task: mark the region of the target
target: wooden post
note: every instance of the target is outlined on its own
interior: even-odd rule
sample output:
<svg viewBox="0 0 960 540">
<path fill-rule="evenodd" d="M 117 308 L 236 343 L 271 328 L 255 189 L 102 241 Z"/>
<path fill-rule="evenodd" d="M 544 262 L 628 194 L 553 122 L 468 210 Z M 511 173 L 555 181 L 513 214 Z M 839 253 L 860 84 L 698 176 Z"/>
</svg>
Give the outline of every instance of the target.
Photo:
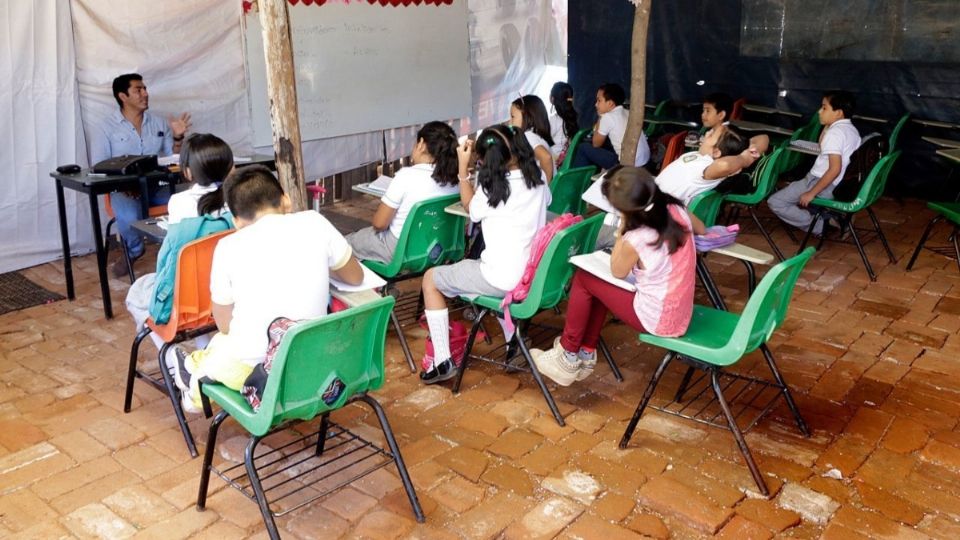
<svg viewBox="0 0 960 540">
<path fill-rule="evenodd" d="M 264 47 L 268 96 L 270 101 L 270 112 L 277 171 L 280 183 L 291 200 L 294 212 L 308 209 L 307 205 L 300 128 L 299 124 L 295 72 L 287 0 L 258 0 Z"/>
<path fill-rule="evenodd" d="M 642 132 L 645 109 L 645 94 L 646 52 L 651 0 L 632 0 L 636 5 L 632 32 L 631 61 L 630 108 L 627 128 L 622 145 L 621 164 L 631 166 L 635 164 L 637 146 Z"/>
</svg>

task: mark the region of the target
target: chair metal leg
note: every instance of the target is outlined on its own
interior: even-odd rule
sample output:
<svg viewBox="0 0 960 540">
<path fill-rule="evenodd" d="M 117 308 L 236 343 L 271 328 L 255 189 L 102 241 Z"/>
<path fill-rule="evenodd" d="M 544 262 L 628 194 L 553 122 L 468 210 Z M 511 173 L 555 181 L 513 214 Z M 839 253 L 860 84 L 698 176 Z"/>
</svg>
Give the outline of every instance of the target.
<svg viewBox="0 0 960 540">
<path fill-rule="evenodd" d="M 711 302 L 716 309 L 727 311 L 727 308 L 706 265 L 702 255 L 698 255 L 696 263 L 696 271 L 707 294 Z"/>
<path fill-rule="evenodd" d="M 470 360 L 470 354 L 476 338 L 477 333 L 481 325 L 484 318 L 488 314 L 488 309 L 481 310 L 473 324 L 464 351 L 464 355 L 460 364 L 458 371 L 452 390 L 455 394 L 459 392 L 463 376 Z"/>
<path fill-rule="evenodd" d="M 752 263 L 748 260 L 740 259 L 741 263 L 745 266 L 747 272 L 748 282 L 748 295 L 752 294 L 755 288 L 756 284 L 756 278 L 755 269 Z"/>
<path fill-rule="evenodd" d="M 868 207 L 866 210 L 880 239 L 883 246 L 888 254 L 888 258 L 891 264 L 896 264 L 897 260 L 888 242 L 883 233 L 878 219 L 872 209 Z"/>
<path fill-rule="evenodd" d="M 658 383 L 670 362 L 674 359 L 676 353 L 671 351 L 666 354 L 652 377 L 650 382 L 645 390 L 641 400 L 619 443 L 619 448 L 626 449 L 630 439 L 634 432 L 643 412 L 648 404 Z"/>
<path fill-rule="evenodd" d="M 760 347 L 770 370 L 781 389 L 788 406 L 794 416 L 798 428 L 805 437 L 810 437 L 811 434 L 794 400 L 790 391 L 783 378 L 781 373 L 775 363 L 775 359 L 766 344 L 760 345 Z"/>
<path fill-rule="evenodd" d="M 151 333 L 150 327 L 144 325 L 144 328 L 136 335 L 131 348 L 126 384 L 124 404 L 124 413 L 130 412 L 132 401 L 134 381 L 137 375 L 136 369 L 140 344 L 145 337 Z"/>
<path fill-rule="evenodd" d="M 191 456 L 197 458 L 198 454 L 192 434 L 186 420 L 180 399 L 181 395 L 179 390 L 174 383 L 173 379 L 165 364 L 164 359 L 168 350 L 173 344 L 171 343 L 165 343 L 160 352 L 158 358 L 160 369 L 168 395 L 170 399 L 182 433 Z"/>
<path fill-rule="evenodd" d="M 315 456 L 320 456 L 324 453 L 329 427 L 329 412 L 321 415 L 321 420 L 320 427 L 318 431 L 318 439 L 315 452 Z"/>
<path fill-rule="evenodd" d="M 729 427 L 744 458 L 754 480 L 761 493 L 765 497 L 769 497 L 770 493 L 755 461 L 750 451 L 743 434 L 739 428 L 728 404 L 722 393 L 722 390 L 719 379 L 720 370 L 715 368 L 711 370 L 711 383 L 718 402 L 727 420 Z"/>
<path fill-rule="evenodd" d="M 749 213 L 755 224 L 758 228 L 779 261 L 781 262 L 785 260 L 784 256 L 779 248 L 775 243 L 770 234 L 762 224 L 753 207 L 749 207 Z"/>
<path fill-rule="evenodd" d="M 107 223 L 105 230 L 104 241 L 103 240 L 104 248 L 104 254 L 108 253 L 110 241 L 111 235 L 111 229 L 116 220 L 114 218 L 110 218 Z"/>
<path fill-rule="evenodd" d="M 674 397 L 674 401 L 678 403 L 682 401 L 683 396 L 688 388 L 691 379 L 695 371 L 695 368 L 691 366 L 687 370 L 684 375 Z"/>
<path fill-rule="evenodd" d="M 525 342 L 522 329 L 518 326 L 514 336 L 530 368 L 531 372 L 541 391 L 555 419 L 560 426 L 565 426 L 565 422 L 552 395 L 546 385 L 536 365 L 533 361 L 530 353 Z"/>
<path fill-rule="evenodd" d="M 813 231 L 817 222 L 821 217 L 820 211 L 817 211 L 813 218 L 797 251 L 797 254 L 801 253 L 805 248 L 809 240 L 813 234 Z"/>
<path fill-rule="evenodd" d="M 420 523 L 425 523 L 425 517 L 401 454 L 393 432 L 385 413 L 378 401 L 371 396 L 364 394 L 359 398 L 370 406 L 376 414 L 382 430 L 383 431 L 408 498 L 417 522 Z"/>
<path fill-rule="evenodd" d="M 598 348 L 604 357 L 614 375 L 615 379 L 619 382 L 623 382 L 623 376 L 616 363 L 608 346 L 602 336 L 601 336 L 598 342 Z"/>
<path fill-rule="evenodd" d="M 951 239 L 954 247 L 955 255 L 955 259 L 958 266 L 958 270 L 960 270 L 960 241 L 958 241 L 958 234 L 960 231 L 956 226 L 952 235 L 951 234 Z"/>
<path fill-rule="evenodd" d="M 917 246 L 912 255 L 906 267 L 907 272 L 911 270 L 918 256 L 926 242 L 934 226 L 940 221 L 945 218 L 941 215 L 937 215 L 931 219 L 924 231 Z M 960 264 L 960 257 L 958 257 L 958 264 Z M 952 236 L 955 238 L 956 234 Z"/>
<path fill-rule="evenodd" d="M 868 259 L 855 228 L 851 224 L 849 228 L 852 237 L 867 271 L 871 281 L 876 281 L 877 277 Z"/>
<path fill-rule="evenodd" d="M 280 536 L 278 531 L 257 471 L 254 460 L 254 455 L 255 449 L 262 437 L 252 435 L 245 449 L 244 457 L 245 465 L 249 481 L 254 492 L 256 500 L 259 506 L 269 537 L 273 540 L 279 540 Z"/>
<path fill-rule="evenodd" d="M 208 490 L 209 480 L 218 432 L 219 428 L 224 420 L 230 415 L 225 411 L 221 410 L 212 421 L 209 427 L 208 433 L 208 437 L 203 460 L 197 500 L 197 511 L 204 511 Z"/>
<path fill-rule="evenodd" d="M 390 313 L 390 318 L 398 337 L 406 360 L 411 373 L 416 373 L 417 369 L 414 362 L 406 339 L 395 312 L 392 309 Z"/>
<path fill-rule="evenodd" d="M 121 252 L 125 262 L 127 266 L 128 274 L 130 281 L 131 285 L 135 282 L 135 275 L 133 269 L 133 262 L 131 258 L 125 242 L 121 237 L 120 243 L 121 247 Z"/>
</svg>

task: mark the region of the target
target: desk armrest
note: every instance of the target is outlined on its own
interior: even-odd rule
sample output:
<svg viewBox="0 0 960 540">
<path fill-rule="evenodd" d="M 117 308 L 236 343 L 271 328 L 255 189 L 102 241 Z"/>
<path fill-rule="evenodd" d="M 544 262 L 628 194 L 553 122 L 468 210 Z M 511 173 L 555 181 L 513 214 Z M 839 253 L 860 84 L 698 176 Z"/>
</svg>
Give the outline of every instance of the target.
<svg viewBox="0 0 960 540">
<path fill-rule="evenodd" d="M 775 257 L 771 254 L 750 247 L 739 243 L 735 243 L 728 246 L 711 250 L 711 253 L 715 253 L 746 261 L 752 263 L 757 264 L 770 265 L 775 261 Z"/>
</svg>

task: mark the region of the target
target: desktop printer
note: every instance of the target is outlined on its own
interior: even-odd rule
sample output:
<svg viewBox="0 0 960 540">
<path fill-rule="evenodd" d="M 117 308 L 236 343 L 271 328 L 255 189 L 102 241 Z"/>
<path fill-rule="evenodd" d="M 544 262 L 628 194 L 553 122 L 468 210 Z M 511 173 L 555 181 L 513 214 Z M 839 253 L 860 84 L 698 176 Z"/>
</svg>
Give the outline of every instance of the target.
<svg viewBox="0 0 960 540">
<path fill-rule="evenodd" d="M 103 160 L 92 167 L 92 173 L 111 175 L 141 175 L 158 169 L 158 161 L 156 155 L 123 155 Z"/>
</svg>

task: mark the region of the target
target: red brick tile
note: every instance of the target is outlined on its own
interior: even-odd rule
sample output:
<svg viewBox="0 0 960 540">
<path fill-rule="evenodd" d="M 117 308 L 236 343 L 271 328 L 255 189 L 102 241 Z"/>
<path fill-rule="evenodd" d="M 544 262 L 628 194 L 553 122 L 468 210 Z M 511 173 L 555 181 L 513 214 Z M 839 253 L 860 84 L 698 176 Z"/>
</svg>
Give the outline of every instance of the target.
<svg viewBox="0 0 960 540">
<path fill-rule="evenodd" d="M 928 429 L 922 424 L 905 417 L 896 417 L 882 441 L 882 446 L 889 450 L 900 453 L 909 453 L 924 447 L 929 436 Z"/>
<path fill-rule="evenodd" d="M 851 437 L 841 437 L 832 444 L 825 452 L 821 454 L 816 464 L 824 470 L 835 469 L 840 471 L 844 477 L 849 477 L 866 459 L 873 450 L 875 443 L 868 443 L 859 438 Z"/>
<path fill-rule="evenodd" d="M 525 456 L 519 462 L 519 466 L 533 474 L 544 476 L 566 461 L 569 457 L 568 451 L 561 445 L 556 445 L 550 442 L 546 442 Z"/>
<path fill-rule="evenodd" d="M 532 450 L 543 442 L 543 436 L 523 429 L 516 429 L 507 432 L 498 437 L 496 441 L 487 448 L 492 453 L 512 460 L 516 460 Z"/>
<path fill-rule="evenodd" d="M 631 518 L 626 525 L 629 529 L 639 533 L 643 536 L 664 540 L 670 537 L 670 532 L 666 526 L 660 518 L 652 514 L 638 514 Z"/>
<path fill-rule="evenodd" d="M 548 540 L 554 537 L 563 529 L 583 512 L 583 507 L 567 499 L 556 497 L 547 500 L 538 505 L 508 527 L 501 536 L 506 540 L 515 539 L 543 539 Z"/>
<path fill-rule="evenodd" d="M 597 516 L 612 522 L 621 522 L 630 514 L 635 506 L 635 499 L 611 492 L 607 492 L 592 504 L 587 510 Z"/>
<path fill-rule="evenodd" d="M 486 455 L 478 451 L 462 447 L 456 447 L 434 459 L 436 462 L 447 467 L 463 476 L 475 484 L 486 469 L 488 464 L 488 459 Z"/>
<path fill-rule="evenodd" d="M 431 490 L 429 495 L 440 504 L 448 508 L 457 514 L 461 514 L 480 503 L 485 498 L 485 488 L 459 477 L 455 477 L 447 481 L 442 483 Z"/>
<path fill-rule="evenodd" d="M 859 439 L 866 443 L 875 444 L 880 440 L 895 418 L 887 413 L 880 410 L 867 407 L 860 407 L 843 432 L 849 436 Z"/>
<path fill-rule="evenodd" d="M 913 526 L 917 524 L 924 516 L 923 510 L 911 502 L 864 482 L 855 482 L 853 482 L 860 496 L 863 505 L 885 516 L 886 518 Z"/>
<path fill-rule="evenodd" d="M 720 531 L 715 537 L 718 539 L 743 540 L 767 540 L 773 537 L 769 529 L 756 523 L 750 521 L 740 516 L 734 516 Z"/>
<path fill-rule="evenodd" d="M 800 523 L 800 515 L 795 512 L 778 507 L 771 501 L 759 499 L 746 499 L 739 504 L 735 509 L 736 513 L 753 522 L 762 524 L 774 532 L 781 532 Z"/>
<path fill-rule="evenodd" d="M 642 537 L 627 529 L 615 525 L 589 514 L 583 514 L 580 518 L 558 536 L 557 538 L 568 540 L 587 538 L 603 538 L 606 540 L 638 540 Z"/>
<path fill-rule="evenodd" d="M 875 513 L 856 509 L 850 506 L 845 506 L 838 511 L 832 522 L 855 531 L 861 531 L 874 538 L 913 540 L 925 539 L 926 535 L 920 533 Z"/>
<path fill-rule="evenodd" d="M 955 471 L 960 470 L 960 448 L 955 447 L 935 440 L 930 440 L 920 454 L 921 459 L 943 466 Z"/>
<path fill-rule="evenodd" d="M 509 464 L 503 464 L 499 465 L 492 465 L 485 471 L 481 477 L 481 481 L 491 484 L 502 490 L 506 490 L 518 495 L 528 497 L 534 495 L 536 484 L 527 471 Z"/>
<path fill-rule="evenodd" d="M 478 506 L 460 516 L 455 522 L 451 524 L 451 528 L 463 536 L 478 539 L 489 539 L 497 537 L 506 527 L 528 511 L 535 505 L 524 498 L 505 492 L 489 498 Z"/>
<path fill-rule="evenodd" d="M 400 516 L 386 511 L 378 510 L 369 513 L 363 517 L 351 533 L 361 538 L 368 538 L 372 540 L 392 540 L 400 537 L 404 535 L 414 527 L 415 521 L 404 516 Z"/>
<path fill-rule="evenodd" d="M 655 477 L 641 487 L 639 495 L 640 503 L 662 513 L 674 516 L 690 526 L 707 533 L 714 534 L 730 517 L 732 513 L 729 509 L 722 508 L 714 504 L 704 497 L 682 484 L 664 477 Z"/>
</svg>

